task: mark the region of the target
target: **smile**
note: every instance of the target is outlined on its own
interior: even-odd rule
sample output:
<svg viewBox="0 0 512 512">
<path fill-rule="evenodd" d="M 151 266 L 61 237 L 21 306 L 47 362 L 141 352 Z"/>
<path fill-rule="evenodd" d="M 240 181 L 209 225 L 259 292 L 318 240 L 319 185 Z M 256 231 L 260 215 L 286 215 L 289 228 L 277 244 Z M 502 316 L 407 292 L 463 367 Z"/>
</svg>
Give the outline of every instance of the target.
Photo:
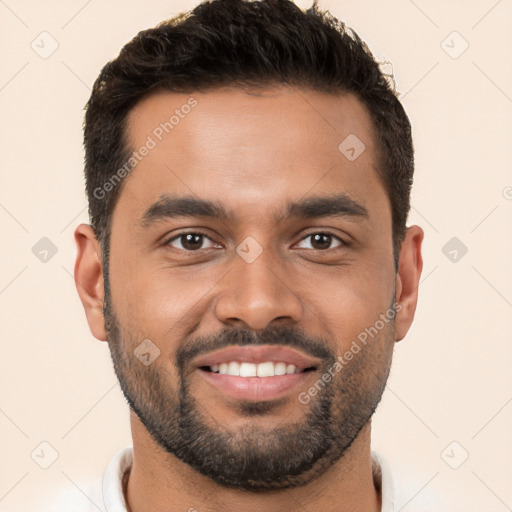
<svg viewBox="0 0 512 512">
<path fill-rule="evenodd" d="M 314 366 L 302 369 L 292 364 L 288 364 L 285 362 L 278 362 L 268 361 L 258 364 L 247 362 L 232 361 L 219 364 L 215 364 L 211 366 L 204 366 L 200 369 L 224 375 L 237 376 L 245 378 L 252 377 L 256 377 L 263 378 L 294 374 L 314 370 Z"/>
</svg>

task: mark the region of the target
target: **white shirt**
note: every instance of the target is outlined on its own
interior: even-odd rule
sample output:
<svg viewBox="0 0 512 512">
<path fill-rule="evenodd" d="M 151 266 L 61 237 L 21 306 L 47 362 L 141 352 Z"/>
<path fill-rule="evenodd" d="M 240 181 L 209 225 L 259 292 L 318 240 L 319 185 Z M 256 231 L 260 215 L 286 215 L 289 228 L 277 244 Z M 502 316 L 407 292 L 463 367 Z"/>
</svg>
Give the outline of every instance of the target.
<svg viewBox="0 0 512 512">
<path fill-rule="evenodd" d="M 106 512 L 127 512 L 126 506 L 123 493 L 123 478 L 126 472 L 131 468 L 133 460 L 133 447 L 129 446 L 117 452 L 111 460 L 103 476 L 103 495 Z M 372 450 L 372 465 L 374 482 L 377 489 L 380 489 L 382 503 L 381 512 L 394 512 L 394 492 L 392 478 L 388 465 L 382 456 L 376 452 Z"/>
<path fill-rule="evenodd" d="M 127 446 L 116 453 L 111 459 L 102 477 L 100 472 L 93 480 L 73 480 L 74 485 L 69 483 L 67 491 L 52 492 L 52 502 L 44 504 L 50 508 L 43 508 L 40 503 L 37 509 L 43 512 L 110 512 L 127 512 L 123 491 L 123 478 L 132 467 L 133 459 L 133 446 Z M 398 512 L 406 507 L 407 512 L 434 512 L 453 511 L 452 507 L 447 506 L 437 495 L 432 493 L 427 489 L 418 494 L 418 490 L 422 488 L 425 482 L 421 479 L 416 478 L 410 468 L 397 466 L 394 470 L 394 479 L 386 460 L 377 452 L 371 451 L 374 483 L 381 496 L 382 505 L 381 512 Z"/>
</svg>

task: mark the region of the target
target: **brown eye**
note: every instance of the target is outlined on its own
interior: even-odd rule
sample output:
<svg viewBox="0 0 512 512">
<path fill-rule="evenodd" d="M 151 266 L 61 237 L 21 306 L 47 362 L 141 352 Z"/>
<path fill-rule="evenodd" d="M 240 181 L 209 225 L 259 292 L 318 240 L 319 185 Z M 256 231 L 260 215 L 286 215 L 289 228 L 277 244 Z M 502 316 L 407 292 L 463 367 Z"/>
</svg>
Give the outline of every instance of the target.
<svg viewBox="0 0 512 512">
<path fill-rule="evenodd" d="M 343 241 L 339 238 L 335 236 L 328 233 L 314 233 L 302 239 L 301 243 L 302 243 L 309 239 L 310 240 L 309 246 L 301 247 L 302 248 L 317 250 L 327 250 L 339 247 L 345 245 Z M 330 247 L 334 241 L 338 241 L 338 245 L 334 247 Z"/>
<path fill-rule="evenodd" d="M 201 249 L 209 248 L 213 247 L 213 243 L 207 236 L 200 233 L 184 233 L 175 237 L 168 241 L 166 245 L 169 245 L 177 249 L 188 251 L 197 251 Z M 211 244 L 209 247 L 203 247 L 204 240 L 210 240 Z"/>
</svg>

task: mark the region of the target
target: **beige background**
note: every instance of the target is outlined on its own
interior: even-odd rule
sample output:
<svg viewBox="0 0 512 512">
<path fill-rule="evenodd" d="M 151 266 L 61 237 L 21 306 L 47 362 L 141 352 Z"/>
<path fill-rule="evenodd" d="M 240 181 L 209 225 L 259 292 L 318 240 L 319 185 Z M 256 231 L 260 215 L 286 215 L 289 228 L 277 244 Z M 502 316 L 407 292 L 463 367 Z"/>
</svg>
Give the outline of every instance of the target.
<svg viewBox="0 0 512 512">
<path fill-rule="evenodd" d="M 512 0 L 441 1 L 411 0 L 368 1 L 354 0 L 323 0 L 322 4 L 356 30 L 378 57 L 392 61 L 397 85 L 413 125 L 417 166 L 411 223 L 421 224 L 425 231 L 424 255 L 425 265 L 416 320 L 406 340 L 398 344 L 388 389 L 374 420 L 373 444 L 398 475 L 403 467 L 409 477 L 407 494 L 397 498 L 397 509 L 406 512 L 427 492 L 442 496 L 454 512 L 512 511 L 511 461 L 512 457 L 511 287 L 512 149 Z M 69 494 L 69 504 L 86 499 L 87 483 L 99 477 L 115 451 L 131 443 L 127 408 L 113 371 L 107 346 L 91 336 L 72 279 L 75 251 L 72 231 L 79 222 L 87 222 L 82 166 L 82 110 L 99 70 L 132 36 L 179 11 L 194 6 L 196 1 L 45 1 L 1 0 L 0 134 L 1 154 L 0 220 L 2 228 L 0 292 L 2 351 L 0 375 L 0 512 L 28 511 L 51 512 L 57 489 Z M 60 46 L 45 60 L 30 45 L 45 30 Z M 31 250 L 42 237 L 48 237 L 59 251 L 45 263 L 39 260 Z M 454 236 L 467 246 L 469 252 L 453 263 L 443 252 L 443 247 Z M 46 470 L 36 462 L 48 461 L 52 450 L 41 442 L 51 443 L 59 458 Z M 459 464 L 466 450 L 470 457 L 456 470 L 447 464 Z M 91 510 L 104 510 L 104 505 L 91 498 Z M 457 58 L 452 58 L 464 48 L 464 39 L 470 47 Z M 53 43 L 43 35 L 46 51 Z"/>
</svg>

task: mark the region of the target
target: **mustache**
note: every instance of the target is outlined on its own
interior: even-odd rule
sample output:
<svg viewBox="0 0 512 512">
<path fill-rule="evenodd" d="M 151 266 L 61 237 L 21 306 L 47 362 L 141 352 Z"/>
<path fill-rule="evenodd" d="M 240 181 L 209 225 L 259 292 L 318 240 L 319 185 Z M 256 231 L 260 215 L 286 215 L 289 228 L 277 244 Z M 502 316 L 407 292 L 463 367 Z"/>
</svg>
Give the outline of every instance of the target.
<svg viewBox="0 0 512 512">
<path fill-rule="evenodd" d="M 302 329 L 279 326 L 273 326 L 261 331 L 255 331 L 244 328 L 225 328 L 215 335 L 196 338 L 178 348 L 176 355 L 176 363 L 179 370 L 183 371 L 191 361 L 200 355 L 232 346 L 261 345 L 278 345 L 298 349 L 309 355 L 325 361 L 334 361 L 335 357 L 324 338 L 308 336 Z"/>
</svg>

